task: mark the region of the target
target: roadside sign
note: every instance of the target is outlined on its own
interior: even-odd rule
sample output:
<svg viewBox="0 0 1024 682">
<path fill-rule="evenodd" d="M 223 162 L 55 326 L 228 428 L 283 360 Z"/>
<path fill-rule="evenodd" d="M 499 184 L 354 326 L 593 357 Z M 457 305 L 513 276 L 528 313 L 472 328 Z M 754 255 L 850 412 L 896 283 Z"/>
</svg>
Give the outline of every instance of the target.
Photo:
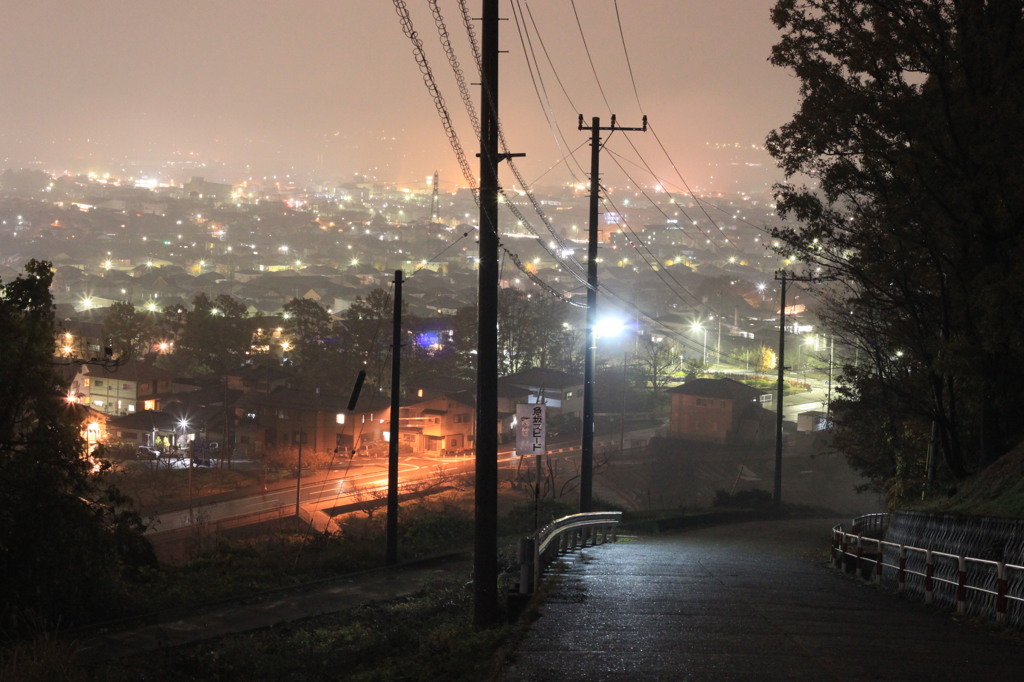
<svg viewBox="0 0 1024 682">
<path fill-rule="evenodd" d="M 546 454 L 546 406 L 542 404 L 518 404 L 516 412 L 516 453 L 521 456 L 530 455 L 541 455 Z"/>
</svg>

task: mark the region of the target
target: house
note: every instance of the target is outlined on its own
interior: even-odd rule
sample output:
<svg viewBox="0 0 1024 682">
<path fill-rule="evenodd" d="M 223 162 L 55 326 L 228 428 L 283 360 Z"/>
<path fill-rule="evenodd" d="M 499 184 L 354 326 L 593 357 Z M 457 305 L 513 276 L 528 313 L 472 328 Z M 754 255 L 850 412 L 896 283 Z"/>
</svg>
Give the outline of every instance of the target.
<svg viewBox="0 0 1024 682">
<path fill-rule="evenodd" d="M 582 415 L 584 378 L 557 370 L 545 368 L 530 368 L 499 379 L 499 412 L 516 414 L 516 404 L 535 404 L 539 402 L 547 405 L 549 415 Z"/>
<path fill-rule="evenodd" d="M 113 416 L 131 414 L 139 411 L 159 409 L 159 395 L 175 392 L 174 374 L 136 359 L 130 359 L 112 366 L 104 365 L 82 364 L 71 383 L 69 394 L 78 402 L 91 407 L 102 413 Z"/>
<path fill-rule="evenodd" d="M 184 434 L 180 418 L 176 415 L 161 411 L 147 410 L 108 419 L 106 426 L 108 443 L 137 446 L 145 446 L 161 450 L 165 450 L 182 442 Z"/>
<path fill-rule="evenodd" d="M 721 444 L 762 442 L 771 437 L 773 418 L 772 414 L 760 406 L 761 391 L 731 379 L 716 379 L 700 378 L 687 381 L 666 391 L 671 395 L 671 408 L 669 426 L 669 436 Z"/>
<path fill-rule="evenodd" d="M 401 446 L 408 446 L 413 453 L 440 456 L 462 453 L 474 446 L 475 397 L 471 391 L 447 394 L 414 403 L 400 408 L 399 434 Z"/>
<path fill-rule="evenodd" d="M 267 393 L 244 394 L 235 405 L 236 440 L 232 445 L 240 456 L 261 455 L 272 449 L 296 447 L 300 444 L 314 451 L 338 450 L 348 452 L 383 442 L 390 427 L 390 411 L 387 404 L 379 401 L 375 402 L 366 397 L 361 402 L 359 412 L 347 412 L 348 397 L 317 392 L 280 388 Z"/>
</svg>

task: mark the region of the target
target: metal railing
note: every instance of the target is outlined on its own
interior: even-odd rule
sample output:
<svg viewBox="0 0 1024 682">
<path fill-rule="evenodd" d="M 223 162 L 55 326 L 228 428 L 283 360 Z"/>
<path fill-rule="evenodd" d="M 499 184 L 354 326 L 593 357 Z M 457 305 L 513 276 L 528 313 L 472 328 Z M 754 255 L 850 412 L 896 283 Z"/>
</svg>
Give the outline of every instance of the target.
<svg viewBox="0 0 1024 682">
<path fill-rule="evenodd" d="M 993 618 L 1000 623 L 1006 623 L 1008 614 L 1012 612 L 1014 622 L 1024 614 L 1024 566 L 886 541 L 882 536 L 889 514 L 872 514 L 855 518 L 848 533 L 840 523 L 833 528 L 831 554 L 832 567 L 848 572 L 855 571 L 860 577 L 878 584 L 887 578 L 894 579 L 898 591 L 910 590 L 921 593 L 926 604 L 932 604 L 937 592 L 946 591 L 947 601 L 955 602 L 956 614 L 963 615 L 969 613 Z"/>
<path fill-rule="evenodd" d="M 519 591 L 524 594 L 532 593 L 542 577 L 544 571 L 555 559 L 559 555 L 585 546 L 617 541 L 616 529 L 622 517 L 622 512 L 590 512 L 571 515 L 554 520 L 531 537 L 522 539 L 519 546 L 520 568 L 520 578 Z"/>
</svg>

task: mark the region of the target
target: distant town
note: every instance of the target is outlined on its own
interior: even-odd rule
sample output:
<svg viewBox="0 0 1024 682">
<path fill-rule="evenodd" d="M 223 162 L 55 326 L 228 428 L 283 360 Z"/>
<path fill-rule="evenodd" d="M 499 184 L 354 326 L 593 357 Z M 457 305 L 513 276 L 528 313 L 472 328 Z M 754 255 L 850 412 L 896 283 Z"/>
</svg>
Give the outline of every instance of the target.
<svg viewBox="0 0 1024 682">
<path fill-rule="evenodd" d="M 406 329 L 410 344 L 435 361 L 408 367 L 405 393 L 428 398 L 470 390 L 472 357 L 453 320 L 476 305 L 477 207 L 471 190 L 441 191 L 437 175 L 411 187 L 368 181 L 310 188 L 272 178 L 227 184 L 192 175 L 181 184 L 152 178 L 85 174 L 53 175 L 39 170 L 9 169 L 3 173 L 0 206 L 0 278 L 9 282 L 31 258 L 52 263 L 57 356 L 67 363 L 71 398 L 103 416 L 94 441 L 162 450 L 190 443 L 227 440 L 241 456 L 257 455 L 279 441 L 295 445 L 294 435 L 278 436 L 272 429 L 245 436 L 234 431 L 246 413 L 254 422 L 259 409 L 315 412 L 347 391 L 359 361 L 337 375 L 303 383 L 278 370 L 303 357 L 286 321 L 296 301 L 313 304 L 339 326 L 349 317 L 344 343 L 356 347 L 354 306 L 365 306 L 374 290 L 387 290 L 399 269 L 404 273 Z M 630 333 L 604 334 L 598 363 L 612 376 L 598 405 L 617 399 L 632 384 L 640 394 L 663 391 L 671 381 L 714 366 L 754 372 L 772 369 L 778 324 L 776 270 L 788 264 L 768 247 L 775 206 L 767 195 L 673 196 L 657 188 L 607 188 L 599 233 L 600 315 Z M 589 188 L 565 185 L 534 196 L 518 191 L 503 192 L 502 287 L 558 327 L 557 334 L 534 343 L 566 347 L 546 350 L 520 340 L 501 364 L 507 378 L 540 371 L 511 391 L 504 410 L 514 416 L 516 400 L 536 402 L 544 389 L 557 414 L 578 419 L 581 393 L 583 316 Z M 216 301 L 226 301 L 252 327 L 234 364 L 172 362 L 200 296 L 216 316 Z M 466 451 L 473 443 L 471 423 L 452 434 L 417 435 L 414 451 Z M 313 442 L 350 449 L 371 448 L 384 437 L 382 426 L 357 437 L 317 426 Z M 153 323 L 127 341 L 132 353 L 113 349 L 111 310 Z M 140 413 L 164 412 L 185 393 L 192 393 L 181 414 L 215 410 L 201 419 L 208 434 L 198 434 L 199 419 L 184 427 L 183 418 L 140 419 Z M 791 328 L 820 351 L 825 345 L 801 319 L 799 291 L 790 300 Z M 240 404 L 237 400 L 256 386 L 261 393 L 300 388 L 297 393 Z M 664 414 L 669 397 L 662 395 L 630 407 Z M 461 345 L 463 364 L 443 364 L 439 356 Z M 344 355 L 371 363 L 364 338 L 360 349 Z M 334 413 L 309 418 L 312 425 L 330 422 Z M 383 389 L 380 366 L 369 383 Z M 462 397 L 464 412 L 472 413 L 472 395 Z M 802 363 L 805 371 L 813 355 L 808 349 Z M 203 343 L 227 342 L 215 334 Z"/>
</svg>

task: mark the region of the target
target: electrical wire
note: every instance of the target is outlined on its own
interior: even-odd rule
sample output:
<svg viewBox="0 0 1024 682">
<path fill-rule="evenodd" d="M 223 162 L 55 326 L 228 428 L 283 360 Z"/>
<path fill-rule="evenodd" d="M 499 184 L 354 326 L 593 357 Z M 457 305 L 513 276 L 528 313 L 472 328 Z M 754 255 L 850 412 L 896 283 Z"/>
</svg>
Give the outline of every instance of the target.
<svg viewBox="0 0 1024 682">
<path fill-rule="evenodd" d="M 618 4 L 618 0 L 614 0 L 614 6 L 616 19 L 623 51 L 627 66 L 636 101 L 638 106 L 641 111 L 644 109 L 641 103 L 627 47 Z"/>
<path fill-rule="evenodd" d="M 479 202 L 476 182 L 471 170 L 441 93 L 426 55 L 423 44 L 414 28 L 405 0 L 393 0 L 404 34 L 412 42 L 414 55 L 424 81 L 433 100 L 452 148 L 455 153 L 467 182 L 473 190 L 475 200 Z M 461 73 L 457 58 L 451 46 L 444 20 L 436 3 L 432 3 L 432 13 L 451 66 L 456 73 L 462 97 L 472 111 L 471 118 L 476 117 L 464 78 L 458 78 Z M 479 65 L 479 51 L 464 2 L 459 2 L 465 22 L 469 27 L 468 33 L 473 46 L 474 57 Z M 527 194 L 558 243 L 560 237 L 543 214 L 538 203 L 531 193 Z M 499 186 L 499 191 L 506 200 L 505 204 L 525 226 L 529 224 Z M 535 281 L 541 281 L 533 273 L 529 273 L 519 261 L 518 266 Z M 501 141 L 507 152 L 507 146 L 499 124 L 499 132 Z M 548 249 L 549 254 L 561 263 L 561 259 Z M 545 284 L 546 290 L 557 292 L 555 288 Z M 540 244 L 547 250 L 546 246 L 541 239 Z M 563 247 L 563 252 L 568 252 L 569 248 Z M 572 274 L 572 268 L 566 268 Z M 517 177 L 521 177 L 516 169 Z"/>
<path fill-rule="evenodd" d="M 571 0 L 571 5 L 588 60 L 597 85 L 608 111 L 611 112 L 612 108 L 606 95 L 591 54 L 576 6 L 575 0 Z"/>
</svg>

